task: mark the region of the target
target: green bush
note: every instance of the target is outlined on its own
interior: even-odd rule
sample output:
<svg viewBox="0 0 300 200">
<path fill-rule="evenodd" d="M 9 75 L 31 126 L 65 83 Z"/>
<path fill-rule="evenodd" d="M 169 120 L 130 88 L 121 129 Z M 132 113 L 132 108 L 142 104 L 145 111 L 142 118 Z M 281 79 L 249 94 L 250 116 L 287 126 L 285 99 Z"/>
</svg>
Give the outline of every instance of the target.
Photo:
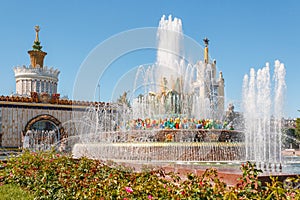
<svg viewBox="0 0 300 200">
<path fill-rule="evenodd" d="M 86 158 L 74 159 L 69 155 L 60 155 L 53 151 L 45 152 L 32 152 L 26 151 L 21 156 L 11 158 L 5 163 L 0 163 L 2 167 L 0 171 L 0 185 L 15 184 L 31 192 L 35 197 L 35 199 L 120 199 L 124 200 L 129 199 L 215 199 L 300 199 L 300 193 L 297 189 L 284 187 L 282 183 L 274 179 L 267 186 L 263 186 L 258 179 L 258 176 L 261 171 L 256 169 L 254 164 L 248 162 L 241 166 L 242 172 L 241 179 L 233 186 L 228 186 L 218 178 L 218 174 L 216 169 L 207 169 L 203 175 L 199 176 L 192 174 L 188 174 L 187 177 L 182 179 L 178 174 L 172 173 L 167 173 L 162 169 L 144 170 L 141 172 L 134 172 L 132 169 L 117 165 L 113 163 L 109 164 L 97 160 L 93 160 Z M 296 183 L 300 179 L 290 179 L 291 183 Z"/>
</svg>

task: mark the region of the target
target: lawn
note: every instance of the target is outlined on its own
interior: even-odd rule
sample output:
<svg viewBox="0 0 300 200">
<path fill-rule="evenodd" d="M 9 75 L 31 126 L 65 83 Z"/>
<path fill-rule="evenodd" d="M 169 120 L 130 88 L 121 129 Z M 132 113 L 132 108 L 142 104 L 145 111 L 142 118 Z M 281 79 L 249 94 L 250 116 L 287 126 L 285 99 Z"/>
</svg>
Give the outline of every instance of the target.
<svg viewBox="0 0 300 200">
<path fill-rule="evenodd" d="M 5 184 L 0 186 L 0 200 L 18 200 L 16 199 L 23 200 L 33 200 L 34 198 L 33 194 L 31 194 L 27 191 L 26 191 L 19 186 L 12 184 Z"/>
</svg>

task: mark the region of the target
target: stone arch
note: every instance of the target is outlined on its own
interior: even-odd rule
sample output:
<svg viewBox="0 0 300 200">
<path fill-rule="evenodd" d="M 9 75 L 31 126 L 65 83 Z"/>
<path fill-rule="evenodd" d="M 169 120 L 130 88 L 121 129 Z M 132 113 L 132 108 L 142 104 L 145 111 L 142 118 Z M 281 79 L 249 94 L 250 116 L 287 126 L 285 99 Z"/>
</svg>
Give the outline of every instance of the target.
<svg viewBox="0 0 300 200">
<path fill-rule="evenodd" d="M 51 123 L 55 125 L 59 131 L 61 136 L 64 136 L 65 134 L 64 127 L 63 129 L 62 124 L 58 119 L 51 115 L 47 114 L 42 114 L 35 117 L 28 121 L 25 127 L 23 133 L 23 137 L 27 131 L 31 129 L 32 126 L 36 123 L 40 121 L 46 121 Z"/>
</svg>

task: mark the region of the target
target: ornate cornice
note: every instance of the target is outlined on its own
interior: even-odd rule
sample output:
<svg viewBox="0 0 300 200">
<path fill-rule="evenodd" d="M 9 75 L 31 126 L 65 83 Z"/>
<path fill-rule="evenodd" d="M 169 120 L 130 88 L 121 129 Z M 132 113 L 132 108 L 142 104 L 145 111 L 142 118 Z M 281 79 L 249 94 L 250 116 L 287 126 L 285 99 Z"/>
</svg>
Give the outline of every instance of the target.
<svg viewBox="0 0 300 200">
<path fill-rule="evenodd" d="M 78 106 L 82 106 L 86 107 L 91 106 L 109 106 L 110 104 L 111 103 L 100 102 L 80 101 L 64 99 L 60 99 L 60 95 L 58 94 L 47 95 L 47 93 L 43 93 L 39 94 L 33 91 L 30 97 L 14 96 L 0 96 L 0 105 L 2 103 L 1 102 L 14 103 L 23 103 L 27 105 L 33 104 L 38 105 L 40 104 L 57 105 Z"/>
<path fill-rule="evenodd" d="M 23 66 L 18 66 L 13 68 L 15 75 L 15 77 L 16 79 L 21 78 L 28 78 L 47 79 L 52 79 L 56 81 L 58 81 L 58 76 L 60 72 L 58 69 L 53 69 L 52 67 L 48 69 L 49 68 L 45 66 L 42 68 L 34 68 L 30 65 L 29 67 Z"/>
</svg>

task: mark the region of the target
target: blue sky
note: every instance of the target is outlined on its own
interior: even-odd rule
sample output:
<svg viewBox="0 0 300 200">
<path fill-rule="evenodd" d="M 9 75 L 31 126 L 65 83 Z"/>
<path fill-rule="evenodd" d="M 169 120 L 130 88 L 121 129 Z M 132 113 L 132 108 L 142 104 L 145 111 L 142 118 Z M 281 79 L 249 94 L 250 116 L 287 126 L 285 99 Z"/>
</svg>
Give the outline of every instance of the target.
<svg viewBox="0 0 300 200">
<path fill-rule="evenodd" d="M 228 1 L 217 0 L 209 1 L 162 1 L 156 0 L 146 1 L 59 1 L 21 1 L 9 0 L 0 2 L 0 95 L 8 95 L 15 91 L 15 86 L 13 70 L 13 66 L 30 64 L 27 52 L 31 48 L 35 36 L 34 25 L 40 25 L 41 29 L 40 34 L 41 45 L 48 54 L 45 59 L 45 65 L 57 68 L 61 71 L 58 89 L 62 96 L 67 95 L 72 98 L 73 86 L 80 67 L 86 58 L 95 47 L 115 35 L 128 30 L 146 27 L 157 27 L 162 15 L 171 15 L 182 20 L 184 34 L 188 36 L 202 44 L 202 39 L 207 36 L 210 40 L 210 56 L 217 60 L 218 69 L 222 71 L 225 79 L 226 102 L 240 103 L 243 77 L 253 67 L 257 69 L 263 67 L 267 61 L 273 66 L 276 59 L 284 63 L 287 71 L 286 78 L 287 85 L 286 108 L 286 117 L 299 117 L 300 101 L 299 83 L 300 67 L 300 38 L 300 2 L 296 0 L 284 1 L 240 1 L 236 0 Z M 125 71 L 142 64 L 155 62 L 155 50 L 145 50 L 139 52 L 135 52 L 124 55 L 113 63 L 116 67 L 100 80 L 101 88 L 101 101 L 112 101 L 111 87 Z M 90 87 L 87 79 L 86 87 Z"/>
</svg>

